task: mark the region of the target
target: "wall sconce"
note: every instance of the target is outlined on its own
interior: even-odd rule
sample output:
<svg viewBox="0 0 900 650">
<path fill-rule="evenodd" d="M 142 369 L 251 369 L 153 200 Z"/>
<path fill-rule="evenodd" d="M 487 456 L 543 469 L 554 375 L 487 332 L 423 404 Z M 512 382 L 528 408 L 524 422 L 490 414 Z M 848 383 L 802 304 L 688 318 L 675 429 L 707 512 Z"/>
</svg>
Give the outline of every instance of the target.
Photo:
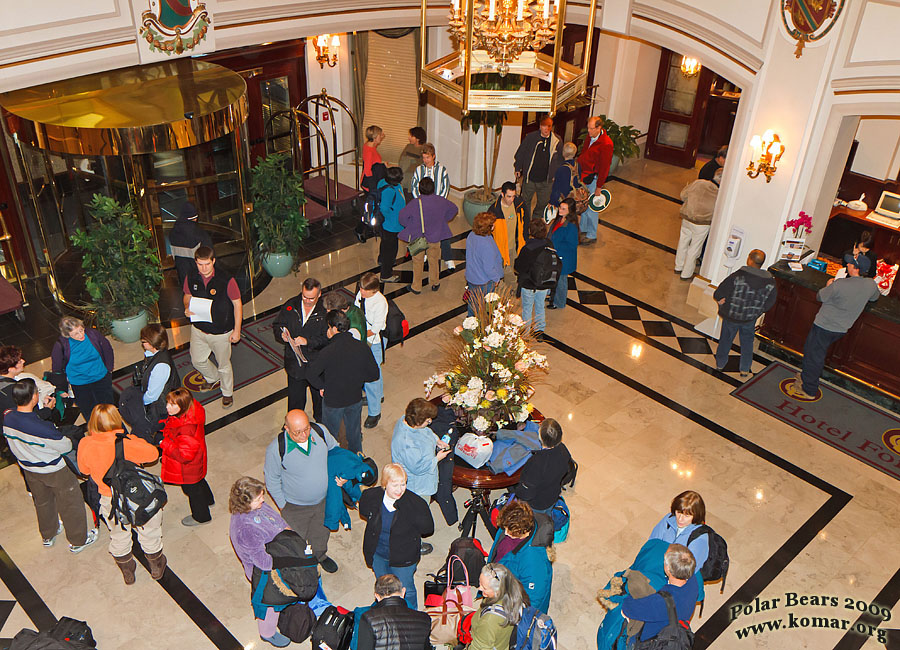
<svg viewBox="0 0 900 650">
<path fill-rule="evenodd" d="M 340 41 L 339 36 L 335 35 L 324 34 L 316 37 L 314 44 L 316 51 L 316 60 L 323 70 L 326 64 L 330 67 L 334 67 L 338 61 L 338 57 L 337 50 L 340 46 Z M 330 46 L 334 49 L 333 53 L 329 53 L 329 38 L 331 38 Z"/>
<path fill-rule="evenodd" d="M 687 56 L 683 56 L 680 68 L 683 75 L 687 78 L 693 77 L 699 73 L 702 67 L 698 60 Z"/>
<path fill-rule="evenodd" d="M 761 173 L 765 175 L 767 183 L 771 181 L 771 177 L 775 174 L 777 163 L 786 149 L 781 142 L 779 136 L 770 129 L 765 132 L 762 137 L 754 135 L 750 141 L 751 151 L 751 160 L 747 168 L 749 178 L 757 178 Z"/>
</svg>

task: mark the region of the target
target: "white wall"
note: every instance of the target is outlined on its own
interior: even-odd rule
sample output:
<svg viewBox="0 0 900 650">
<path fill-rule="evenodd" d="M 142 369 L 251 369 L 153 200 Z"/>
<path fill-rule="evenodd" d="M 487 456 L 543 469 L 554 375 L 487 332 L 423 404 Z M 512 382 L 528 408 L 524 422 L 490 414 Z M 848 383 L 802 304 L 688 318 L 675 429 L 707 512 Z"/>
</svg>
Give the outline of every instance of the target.
<svg viewBox="0 0 900 650">
<path fill-rule="evenodd" d="M 851 169 L 853 172 L 881 180 L 896 180 L 900 171 L 900 118 L 887 119 L 877 118 L 862 118 L 855 136 L 859 144 Z"/>
</svg>

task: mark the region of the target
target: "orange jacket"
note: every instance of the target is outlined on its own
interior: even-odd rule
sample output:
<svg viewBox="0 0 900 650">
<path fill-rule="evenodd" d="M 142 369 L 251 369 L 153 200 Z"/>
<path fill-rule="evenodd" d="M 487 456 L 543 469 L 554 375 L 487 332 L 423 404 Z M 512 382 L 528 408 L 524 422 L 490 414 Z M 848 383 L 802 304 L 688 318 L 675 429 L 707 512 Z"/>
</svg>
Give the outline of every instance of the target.
<svg viewBox="0 0 900 650">
<path fill-rule="evenodd" d="M 88 432 L 79 444 L 77 455 L 78 466 L 82 474 L 90 476 L 98 486 L 99 493 L 103 496 L 111 496 L 111 488 L 102 480 L 115 459 L 115 444 L 116 434 L 122 433 L 122 429 L 106 432 Z M 155 461 L 159 456 L 159 452 L 154 446 L 130 433 L 124 441 L 124 448 L 125 458 L 137 464 L 145 464 Z"/>
</svg>

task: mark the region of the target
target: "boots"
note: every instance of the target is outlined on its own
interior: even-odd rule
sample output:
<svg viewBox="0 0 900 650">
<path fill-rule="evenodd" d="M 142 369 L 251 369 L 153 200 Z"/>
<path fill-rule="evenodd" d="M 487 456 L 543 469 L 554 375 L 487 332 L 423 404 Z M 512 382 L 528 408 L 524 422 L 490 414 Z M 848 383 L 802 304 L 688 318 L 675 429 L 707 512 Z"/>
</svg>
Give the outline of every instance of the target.
<svg viewBox="0 0 900 650">
<path fill-rule="evenodd" d="M 162 551 L 152 554 L 147 554 L 146 557 L 148 561 L 151 577 L 155 580 L 160 580 L 164 574 L 167 564 L 167 560 Z"/>
<path fill-rule="evenodd" d="M 136 579 L 135 575 L 136 567 L 136 562 L 131 552 L 126 555 L 120 557 L 112 556 L 121 571 L 126 585 L 134 584 Z"/>
</svg>

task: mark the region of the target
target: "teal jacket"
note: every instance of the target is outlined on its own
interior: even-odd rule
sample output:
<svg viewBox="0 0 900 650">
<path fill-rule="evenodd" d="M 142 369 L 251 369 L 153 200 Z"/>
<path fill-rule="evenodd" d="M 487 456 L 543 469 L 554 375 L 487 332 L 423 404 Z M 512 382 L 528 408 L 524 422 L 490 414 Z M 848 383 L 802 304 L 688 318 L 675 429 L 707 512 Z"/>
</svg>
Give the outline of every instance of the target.
<svg viewBox="0 0 900 650">
<path fill-rule="evenodd" d="M 519 545 L 500 559 L 499 563 L 507 567 L 522 584 L 529 596 L 530 604 L 541 612 L 548 613 L 552 583 L 552 565 L 547 554 L 547 547 L 552 543 L 553 525 L 549 517 L 540 513 L 535 514 L 536 524 L 535 529 L 529 537 L 521 541 Z M 495 562 L 496 545 L 504 536 L 504 530 L 499 528 L 489 554 L 488 562 Z"/>
<path fill-rule="evenodd" d="M 401 185 L 391 185 L 383 179 L 379 181 L 377 188 L 381 190 L 381 194 L 379 208 L 384 218 L 382 227 L 389 232 L 399 233 L 403 228 L 399 222 L 398 216 L 400 211 L 406 204 L 406 202 Z"/>
</svg>

